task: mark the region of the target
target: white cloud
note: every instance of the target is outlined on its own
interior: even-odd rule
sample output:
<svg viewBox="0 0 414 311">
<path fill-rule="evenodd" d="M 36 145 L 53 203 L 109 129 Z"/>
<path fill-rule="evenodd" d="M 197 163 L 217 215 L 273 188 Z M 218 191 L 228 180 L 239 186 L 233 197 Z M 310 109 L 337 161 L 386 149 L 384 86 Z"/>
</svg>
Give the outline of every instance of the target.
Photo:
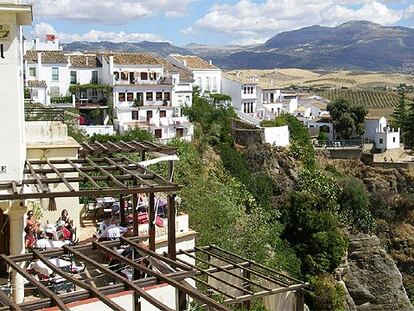
<svg viewBox="0 0 414 311">
<path fill-rule="evenodd" d="M 107 32 L 95 30 L 92 30 L 86 33 L 80 34 L 76 34 L 60 33 L 55 30 L 50 24 L 44 23 L 35 24 L 32 34 L 35 37 L 43 38 L 47 34 L 56 34 L 60 41 L 64 42 L 83 41 L 94 42 L 101 41 L 124 42 L 156 41 L 166 41 L 157 35 L 149 33 L 127 33 L 122 31 L 120 32 Z"/>
<path fill-rule="evenodd" d="M 280 32 L 318 24 L 328 26 L 335 26 L 349 20 L 366 20 L 386 25 L 392 25 L 404 19 L 404 10 L 393 10 L 385 4 L 388 1 L 364 0 L 342 0 L 338 1 L 334 0 L 267 0 L 261 3 L 251 0 L 240 0 L 233 4 L 213 5 L 205 16 L 196 21 L 194 25 L 186 29 L 184 33 L 190 29 L 194 31 L 206 30 L 206 31 L 229 34 L 233 39 L 233 43 L 259 43 Z M 399 1 L 393 0 L 394 3 Z"/>
<path fill-rule="evenodd" d="M 130 21 L 157 14 L 163 14 L 166 16 L 181 16 L 187 14 L 188 5 L 194 0 L 159 0 L 155 1 L 151 0 L 59 0 L 25 0 L 32 4 L 35 18 L 54 18 L 58 19 L 71 20 L 117 24 L 124 24 Z"/>
</svg>

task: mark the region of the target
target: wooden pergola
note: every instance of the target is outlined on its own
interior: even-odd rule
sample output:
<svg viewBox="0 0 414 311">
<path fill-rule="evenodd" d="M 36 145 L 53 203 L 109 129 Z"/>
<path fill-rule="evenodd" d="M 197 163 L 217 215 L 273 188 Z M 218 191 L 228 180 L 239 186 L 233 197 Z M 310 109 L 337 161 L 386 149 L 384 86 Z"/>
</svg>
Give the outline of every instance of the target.
<svg viewBox="0 0 414 311">
<path fill-rule="evenodd" d="M 247 309 L 251 300 L 288 292 L 294 292 L 296 296 L 296 310 L 304 310 L 303 289 L 308 285 L 301 281 L 214 246 L 203 247 L 186 250 L 178 250 L 179 258 L 172 259 L 167 254 L 161 255 L 149 249 L 140 242 L 146 237 L 134 237 L 130 238 L 121 238 L 115 241 L 97 242 L 82 246 L 66 246 L 62 249 L 51 250 L 42 252 L 36 251 L 23 255 L 7 257 L 1 254 L 1 259 L 5 261 L 14 271 L 21 274 L 42 293 L 43 297 L 16 305 L 8 296 L 0 291 L 0 311 L 13 310 L 33 310 L 52 307 L 57 307 L 61 310 L 69 310 L 68 305 L 74 302 L 84 301 L 90 298 L 96 298 L 114 310 L 120 311 L 124 309 L 109 298 L 108 295 L 132 290 L 136 298 L 136 310 L 140 310 L 139 297 L 147 301 L 162 311 L 174 311 L 146 292 L 144 288 L 155 285 L 164 284 L 174 287 L 178 292 L 178 298 L 179 310 L 185 310 L 187 303 L 187 297 L 191 297 L 202 307 L 207 310 L 230 311 L 229 306 L 243 304 Z M 39 260 L 55 273 L 74 285 L 78 289 L 70 293 L 57 294 L 21 268 L 21 263 Z M 102 275 L 113 280 L 115 284 L 102 286 L 92 286 L 90 280 L 70 274 L 54 265 L 49 259 L 66 255 L 83 262 L 91 269 L 99 270 Z M 90 253 L 98 251 L 115 259 L 133 269 L 133 280 L 128 279 L 109 269 L 107 265 L 100 263 L 91 257 Z M 122 245 L 133 248 L 134 255 L 132 259 L 123 256 L 112 249 Z M 210 283 L 213 278 L 227 287 L 218 288 Z M 188 279 L 192 279 L 203 289 L 199 290 L 188 283 Z M 230 282 L 227 275 L 242 281 L 237 284 Z M 196 260 L 194 264 L 190 264 L 186 257 Z M 141 278 L 142 273 L 147 276 Z"/>
<path fill-rule="evenodd" d="M 98 197 L 119 195 L 122 209 L 125 195 L 132 195 L 134 219 L 133 228 L 134 237 L 107 242 L 95 242 L 82 246 L 69 246 L 59 249 L 13 256 L 1 255 L 1 259 L 16 273 L 21 275 L 40 291 L 44 297 L 19 304 L 14 303 L 5 293 L 0 290 L 0 311 L 9 310 L 32 310 L 57 306 L 61 310 L 69 310 L 67 305 L 73 302 L 96 298 L 114 310 L 125 310 L 110 299 L 108 295 L 132 290 L 135 297 L 135 310 L 140 310 L 139 298 L 143 298 L 160 310 L 174 311 L 148 294 L 143 288 L 158 284 L 166 284 L 177 289 L 179 310 L 185 310 L 188 296 L 196 301 L 207 310 L 230 310 L 227 305 L 244 304 L 248 307 L 250 300 L 289 291 L 294 292 L 297 298 L 296 311 L 302 311 L 304 303 L 302 291 L 306 284 L 298 280 L 282 274 L 214 246 L 203 247 L 176 251 L 176 207 L 175 200 L 176 192 L 183 187 L 172 181 L 172 164 L 168 168 L 168 179 L 127 157 L 124 153 L 138 152 L 142 162 L 149 153 L 168 155 L 175 154 L 176 149 L 157 145 L 149 142 L 122 142 L 101 144 L 97 142 L 83 146 L 81 150 L 82 158 L 78 159 L 45 160 L 26 161 L 23 181 L 19 184 L 14 181 L 0 186 L 0 200 L 50 199 L 70 197 Z M 21 268 L 23 263 L 34 260 L 39 260 L 55 273 L 74 285 L 78 289 L 72 293 L 57 294 Z M 50 263 L 49 259 L 58 257 L 65 255 L 83 262 L 93 269 L 99 270 L 101 275 L 116 281 L 114 285 L 96 286 L 81 277 L 69 274 Z M 167 193 L 167 223 L 168 245 L 167 252 L 163 255 L 155 253 L 155 193 Z M 129 280 L 110 270 L 108 266 L 90 258 L 89 253 L 98 251 L 133 269 L 133 279 Z M 139 238 L 137 216 L 138 194 L 148 194 L 148 209 L 149 227 L 148 236 Z M 125 245 L 133 249 L 132 259 L 120 255 L 112 248 Z M 231 291 L 211 285 L 211 278 L 228 287 Z M 198 290 L 188 283 L 187 279 L 192 279 L 202 290 Z M 241 281 L 236 284 L 228 281 L 227 276 L 233 277 Z M 149 249 L 138 242 L 149 239 Z M 143 257 L 155 270 L 142 265 Z M 220 297 L 220 304 L 212 298 Z M 148 276 L 144 278 L 139 278 L 143 274 Z M 240 294 L 232 294 L 235 290 Z"/>
</svg>

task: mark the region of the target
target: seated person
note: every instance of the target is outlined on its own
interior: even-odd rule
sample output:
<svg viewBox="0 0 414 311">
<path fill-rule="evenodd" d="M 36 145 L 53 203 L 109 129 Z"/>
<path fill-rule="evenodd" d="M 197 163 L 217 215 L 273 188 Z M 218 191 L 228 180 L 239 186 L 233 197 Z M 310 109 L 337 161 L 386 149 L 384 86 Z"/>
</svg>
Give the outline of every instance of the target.
<svg viewBox="0 0 414 311">
<path fill-rule="evenodd" d="M 99 234 L 102 234 L 106 229 L 107 228 L 111 225 L 111 218 L 112 218 L 111 214 L 106 214 L 105 213 L 104 218 L 99 227 Z"/>
<path fill-rule="evenodd" d="M 104 232 L 102 232 L 101 237 L 103 239 L 116 239 L 120 237 L 121 237 L 122 234 L 128 231 L 128 228 L 119 226 L 117 223 L 117 219 L 116 218 L 112 218 L 111 221 L 111 225 L 106 228 Z"/>
<path fill-rule="evenodd" d="M 30 249 L 36 246 L 36 236 L 35 238 L 34 232 L 32 228 L 28 226 L 26 226 L 25 229 L 24 228 L 26 234 L 25 239 L 25 245 L 26 249 Z"/>
<path fill-rule="evenodd" d="M 38 221 L 35 217 L 33 211 L 29 211 L 27 212 L 26 227 L 32 228 L 31 229 L 33 230 L 33 234 L 38 234 L 36 233 L 40 232 L 40 225 Z"/>
<path fill-rule="evenodd" d="M 72 230 L 72 222 L 68 215 L 68 211 L 65 209 L 63 209 L 61 213 L 61 215 L 57 221 L 57 225 L 61 227 L 64 227 L 70 231 Z"/>
</svg>

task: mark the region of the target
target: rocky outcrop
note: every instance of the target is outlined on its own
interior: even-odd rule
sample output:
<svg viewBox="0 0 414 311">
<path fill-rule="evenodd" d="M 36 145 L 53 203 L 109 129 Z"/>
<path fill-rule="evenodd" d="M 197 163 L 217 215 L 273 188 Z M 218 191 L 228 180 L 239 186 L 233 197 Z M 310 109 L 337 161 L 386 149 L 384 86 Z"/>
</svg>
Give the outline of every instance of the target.
<svg viewBox="0 0 414 311">
<path fill-rule="evenodd" d="M 374 310 L 414 311 L 414 309 L 410 302 L 403 285 L 402 276 L 395 263 L 382 247 L 378 237 L 360 234 L 355 236 L 351 236 L 347 257 L 345 261 L 337 270 L 338 275 L 345 284 L 347 290 L 352 301 L 348 301 L 348 310 L 355 310 L 359 311 Z"/>
</svg>

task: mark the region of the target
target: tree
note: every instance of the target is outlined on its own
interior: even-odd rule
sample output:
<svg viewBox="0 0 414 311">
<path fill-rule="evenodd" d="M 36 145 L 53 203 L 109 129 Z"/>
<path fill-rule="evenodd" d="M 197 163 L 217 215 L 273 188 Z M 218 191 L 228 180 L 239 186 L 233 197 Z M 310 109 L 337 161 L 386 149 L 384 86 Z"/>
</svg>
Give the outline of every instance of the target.
<svg viewBox="0 0 414 311">
<path fill-rule="evenodd" d="M 405 140 L 404 142 L 411 148 L 413 148 L 414 144 L 414 98 L 413 98 L 409 105 L 408 109 L 408 113 L 406 118 L 405 127 L 405 134 L 404 136 Z"/>
<path fill-rule="evenodd" d="M 397 128 L 400 128 L 402 133 L 401 137 L 402 141 L 405 141 L 404 137 L 405 135 L 404 134 L 406 131 L 408 123 L 407 122 L 407 115 L 406 94 L 404 88 L 400 88 L 399 96 L 399 100 L 396 108 L 393 114 L 392 113 L 393 121 L 393 126 Z"/>
<path fill-rule="evenodd" d="M 338 98 L 330 103 L 327 108 L 333 120 L 334 129 L 339 136 L 344 139 L 350 139 L 355 136 L 361 136 L 364 132 L 364 128 L 365 118 L 368 112 L 364 106 L 351 103 L 349 100 L 342 98 Z"/>
</svg>

